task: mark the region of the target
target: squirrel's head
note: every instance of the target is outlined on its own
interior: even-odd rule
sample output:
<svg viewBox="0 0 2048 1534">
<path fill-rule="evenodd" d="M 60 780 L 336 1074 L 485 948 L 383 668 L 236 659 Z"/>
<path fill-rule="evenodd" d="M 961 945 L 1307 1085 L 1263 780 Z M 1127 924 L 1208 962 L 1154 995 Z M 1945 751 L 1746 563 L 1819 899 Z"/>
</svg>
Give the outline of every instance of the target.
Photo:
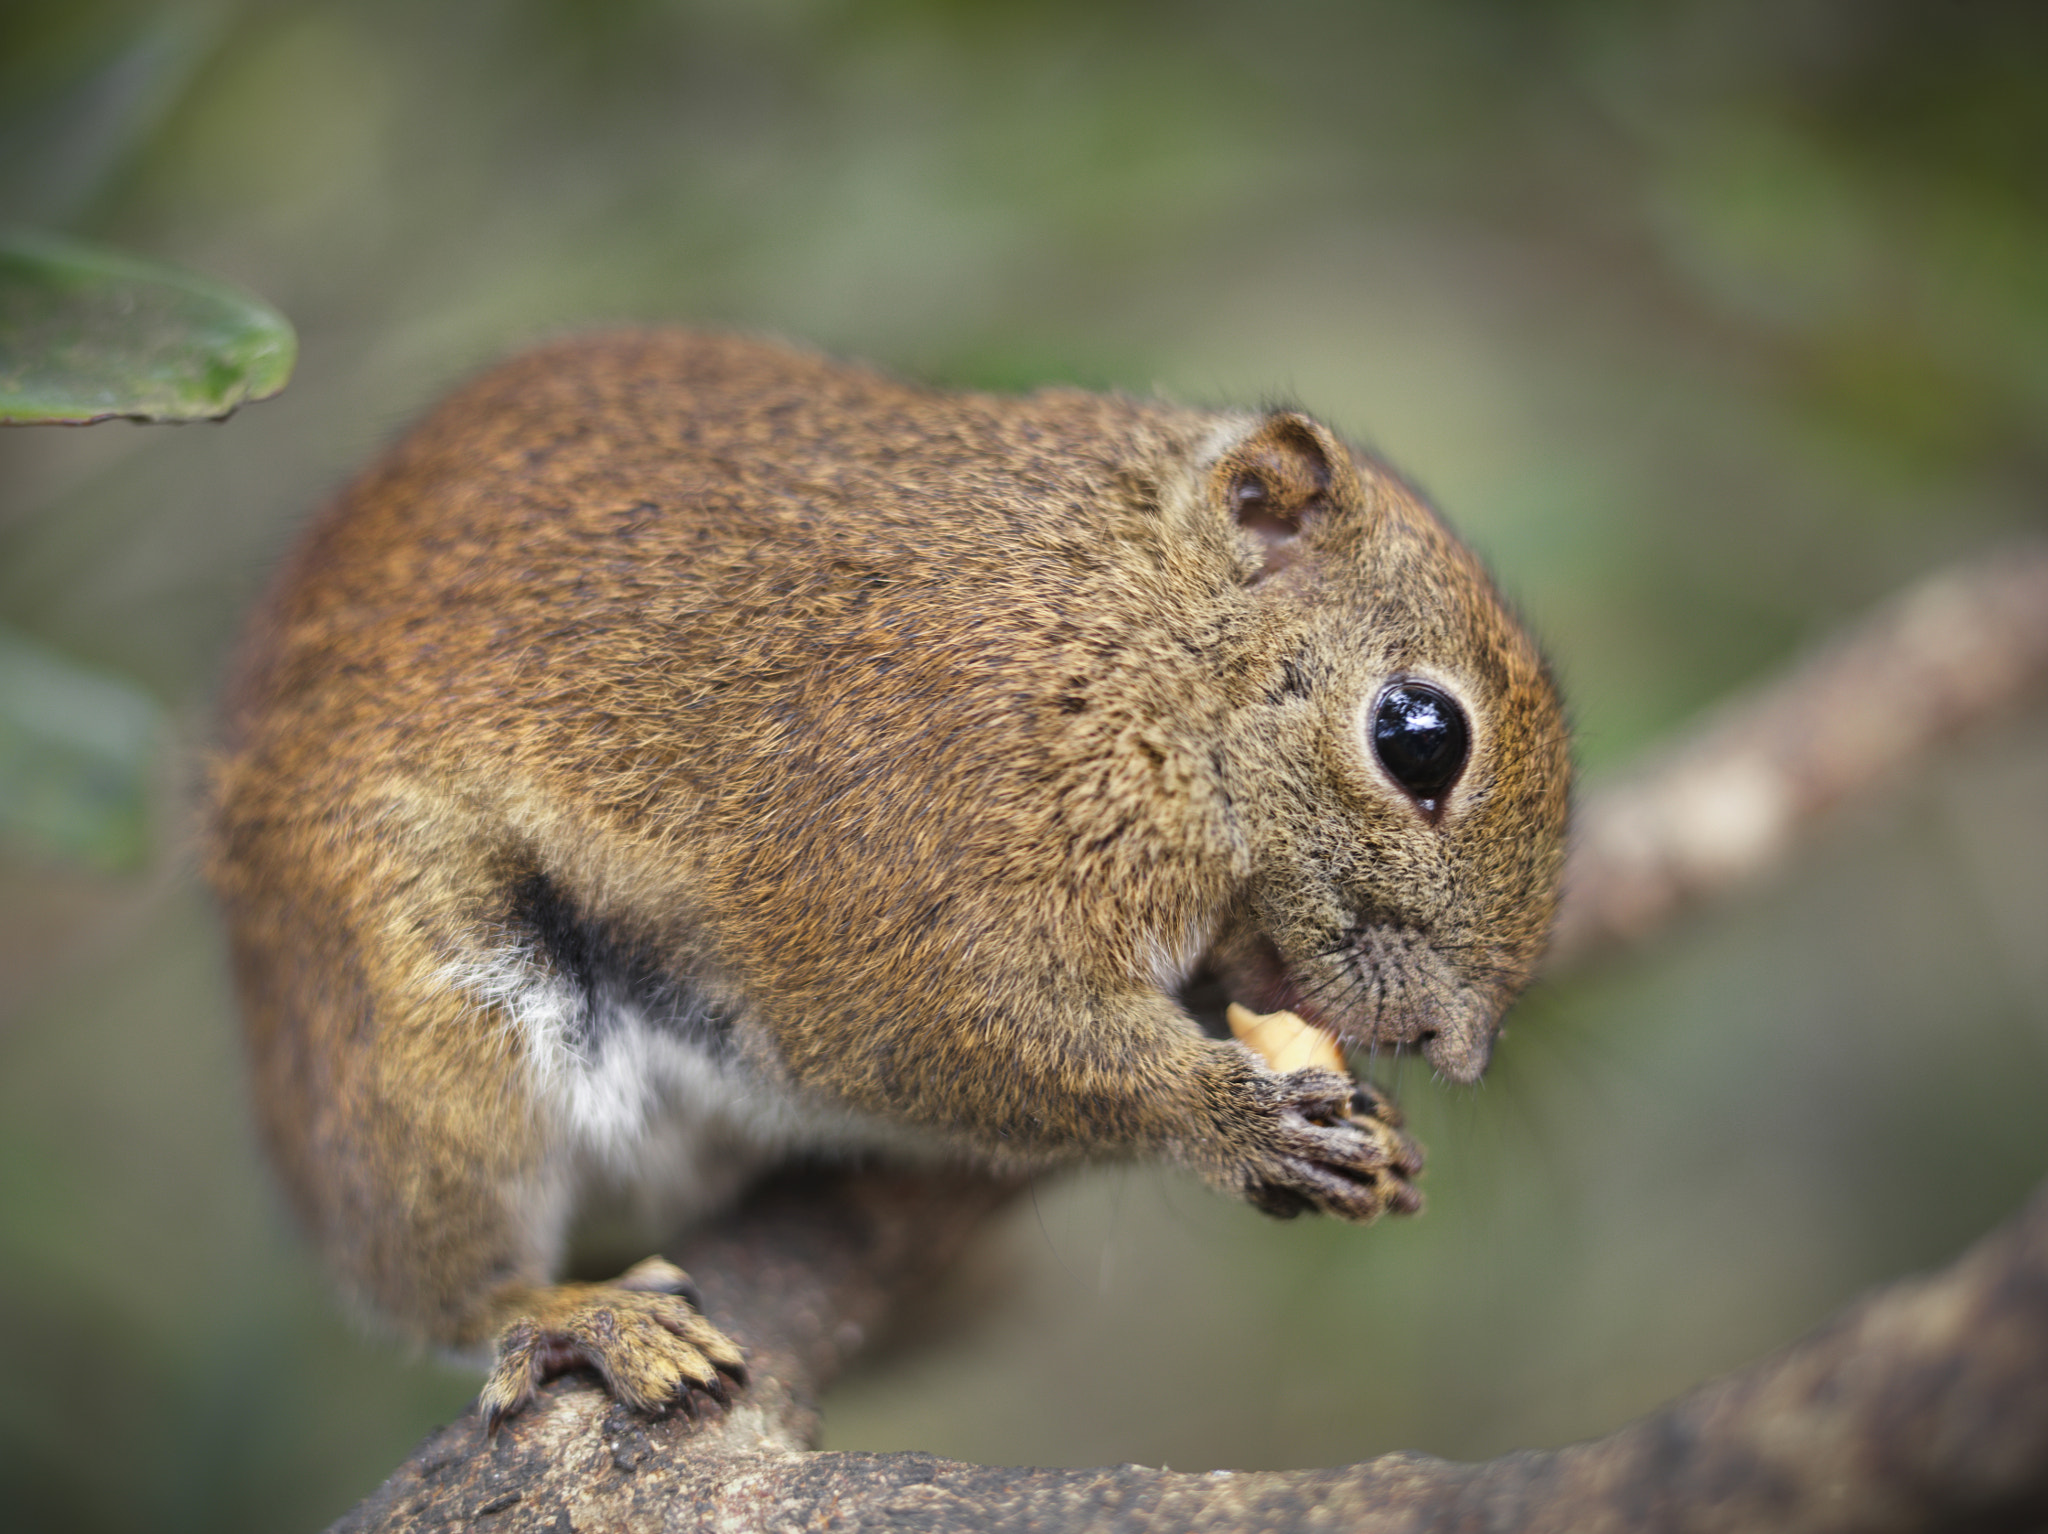
<svg viewBox="0 0 2048 1534">
<path fill-rule="evenodd" d="M 1566 726 L 1546 665 L 1475 559 L 1398 478 L 1303 415 L 1281 411 L 1243 424 L 1221 438 L 1204 480 L 1211 513 L 1235 522 L 1251 610 L 1230 757 L 1250 858 L 1244 897 L 1208 960 L 1232 996 L 1257 1010 L 1292 1009 L 1353 1047 L 1418 1046 L 1445 1077 L 1470 1082 L 1484 1070 L 1502 1013 L 1537 969 L 1559 894 L 1571 773 Z"/>
</svg>

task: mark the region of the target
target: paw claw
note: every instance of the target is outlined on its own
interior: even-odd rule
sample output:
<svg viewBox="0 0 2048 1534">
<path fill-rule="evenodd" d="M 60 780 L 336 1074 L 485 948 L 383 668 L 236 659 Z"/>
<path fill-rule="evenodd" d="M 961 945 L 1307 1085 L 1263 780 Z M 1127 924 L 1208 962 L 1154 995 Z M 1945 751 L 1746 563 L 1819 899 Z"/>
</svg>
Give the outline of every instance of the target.
<svg viewBox="0 0 2048 1534">
<path fill-rule="evenodd" d="M 631 1291 L 674 1294 L 684 1299 L 695 1309 L 702 1310 L 701 1294 L 687 1272 L 662 1257 L 651 1256 L 636 1263 L 613 1281 L 611 1286 Z"/>
<path fill-rule="evenodd" d="M 1405 1120 L 1397 1106 L 1373 1083 L 1361 1080 L 1354 1085 L 1348 1116 L 1370 1119 L 1397 1130 L 1404 1126 Z"/>
<path fill-rule="evenodd" d="M 513 1323 L 500 1337 L 496 1359 L 479 1393 L 479 1405 L 487 1433 L 494 1436 L 504 1420 L 524 1408 L 534 1397 L 540 1376 L 541 1335 L 530 1322 Z"/>
</svg>

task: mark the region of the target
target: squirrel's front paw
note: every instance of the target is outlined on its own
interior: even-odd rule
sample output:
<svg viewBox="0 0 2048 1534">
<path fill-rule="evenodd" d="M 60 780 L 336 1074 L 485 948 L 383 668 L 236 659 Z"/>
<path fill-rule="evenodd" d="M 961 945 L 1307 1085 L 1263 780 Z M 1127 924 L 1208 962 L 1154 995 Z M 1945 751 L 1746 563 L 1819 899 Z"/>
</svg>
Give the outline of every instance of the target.
<svg viewBox="0 0 2048 1534">
<path fill-rule="evenodd" d="M 594 1367 L 615 1399 L 635 1410 L 657 1415 L 674 1405 L 695 1413 L 694 1391 L 725 1404 L 729 1398 L 726 1380 L 744 1384 L 747 1375 L 739 1348 L 699 1313 L 687 1274 L 659 1257 L 640 1262 L 611 1283 L 566 1284 L 524 1291 L 506 1303 L 512 1317 L 498 1334 L 495 1361 L 478 1398 L 485 1423 L 490 1430 L 531 1401 L 543 1380 L 576 1367 Z"/>
<path fill-rule="evenodd" d="M 1422 1210 L 1423 1197 L 1411 1184 L 1425 1163 L 1420 1145 L 1401 1132 L 1399 1113 L 1376 1088 L 1327 1069 L 1309 1068 L 1254 1081 L 1256 1140 L 1238 1169 L 1238 1186 L 1244 1197 L 1267 1214 L 1285 1218 L 1312 1209 L 1364 1224 L 1385 1213 L 1412 1214 Z"/>
</svg>

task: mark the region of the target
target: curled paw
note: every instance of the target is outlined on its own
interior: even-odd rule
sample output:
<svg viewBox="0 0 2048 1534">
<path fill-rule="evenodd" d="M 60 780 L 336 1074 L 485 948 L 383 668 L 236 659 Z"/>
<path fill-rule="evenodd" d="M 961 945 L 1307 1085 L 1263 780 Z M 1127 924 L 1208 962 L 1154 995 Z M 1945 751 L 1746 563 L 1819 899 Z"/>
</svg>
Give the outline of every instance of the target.
<svg viewBox="0 0 2048 1534">
<path fill-rule="evenodd" d="M 738 1347 L 699 1313 L 688 1275 L 660 1258 L 649 1258 L 608 1284 L 577 1283 L 513 1291 L 499 1305 L 508 1318 L 498 1333 L 495 1360 L 478 1399 L 489 1429 L 528 1404 L 545 1379 L 575 1368 L 594 1368 L 617 1401 L 632 1409 L 656 1415 L 675 1406 L 694 1415 L 700 1394 L 724 1405 L 729 1399 L 729 1383 L 745 1383 L 745 1363 Z"/>
<path fill-rule="evenodd" d="M 1259 1082 L 1261 1142 L 1242 1168 L 1242 1188 L 1248 1200 L 1267 1213 L 1285 1218 L 1311 1209 L 1363 1224 L 1387 1213 L 1412 1214 L 1422 1209 L 1422 1196 L 1411 1183 L 1425 1163 L 1421 1146 L 1402 1132 L 1399 1111 L 1373 1086 L 1323 1068 L 1306 1068 Z"/>
</svg>

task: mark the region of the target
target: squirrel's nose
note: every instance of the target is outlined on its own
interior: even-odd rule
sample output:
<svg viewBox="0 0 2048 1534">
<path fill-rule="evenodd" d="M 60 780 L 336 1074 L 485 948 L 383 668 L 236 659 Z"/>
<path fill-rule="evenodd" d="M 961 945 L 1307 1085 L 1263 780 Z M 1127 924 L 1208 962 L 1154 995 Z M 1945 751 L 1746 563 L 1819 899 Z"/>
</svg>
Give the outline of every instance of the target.
<svg viewBox="0 0 2048 1534">
<path fill-rule="evenodd" d="M 1497 1031 L 1497 1015 L 1492 1008 L 1476 1006 L 1466 1011 L 1452 1011 L 1440 1016 L 1420 1037 L 1421 1050 L 1433 1068 L 1451 1081 L 1468 1084 L 1478 1081 L 1488 1065 Z"/>
</svg>

